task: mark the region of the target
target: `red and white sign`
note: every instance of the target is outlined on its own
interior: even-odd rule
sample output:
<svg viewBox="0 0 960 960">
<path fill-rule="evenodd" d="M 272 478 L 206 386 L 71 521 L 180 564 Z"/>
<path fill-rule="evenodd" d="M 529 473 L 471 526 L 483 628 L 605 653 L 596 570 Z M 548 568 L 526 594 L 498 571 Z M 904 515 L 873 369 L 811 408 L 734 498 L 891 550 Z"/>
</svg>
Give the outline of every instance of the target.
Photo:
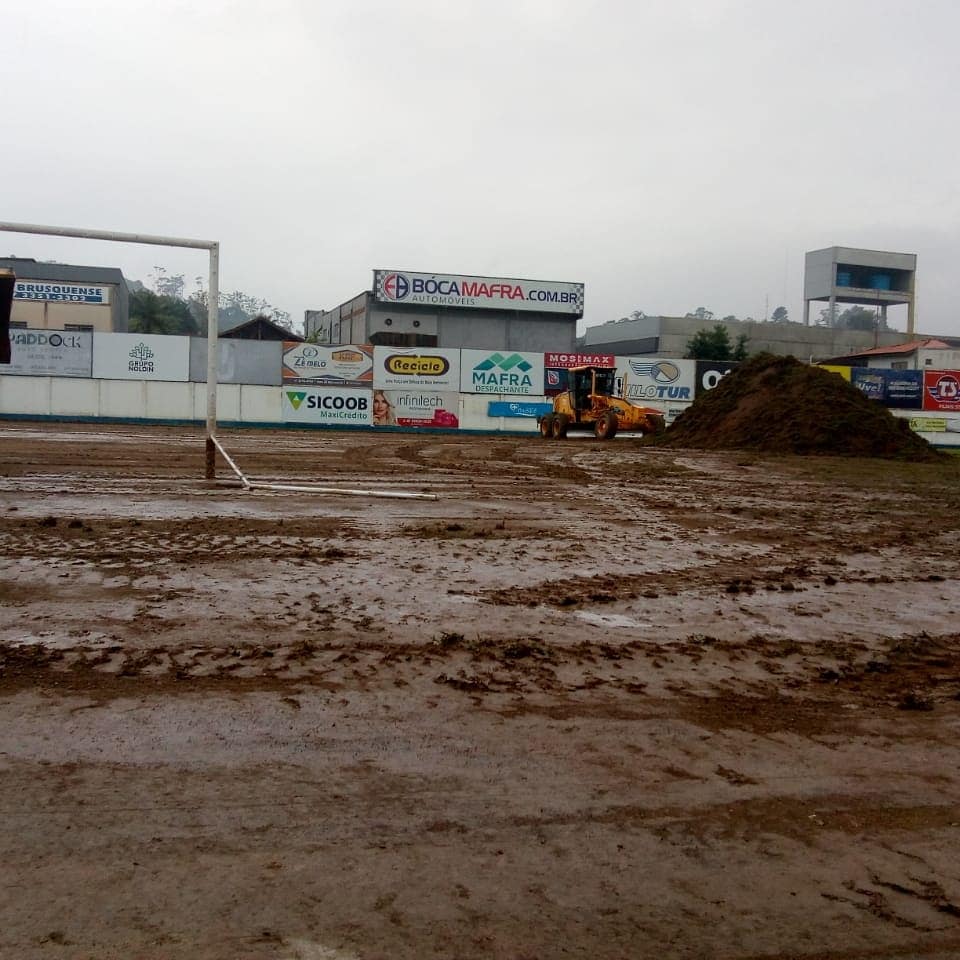
<svg viewBox="0 0 960 960">
<path fill-rule="evenodd" d="M 545 353 L 545 368 L 562 369 L 567 369 L 584 366 L 593 366 L 605 368 L 615 368 L 616 360 L 614 355 L 594 353 Z"/>
<path fill-rule="evenodd" d="M 923 410 L 960 411 L 960 371 L 924 371 Z"/>
<path fill-rule="evenodd" d="M 435 306 L 560 313 L 582 316 L 584 304 L 584 284 L 456 275 L 431 274 L 389 270 L 376 270 L 374 274 L 373 295 L 378 302 L 389 304 L 407 304 L 421 306 Z"/>
</svg>

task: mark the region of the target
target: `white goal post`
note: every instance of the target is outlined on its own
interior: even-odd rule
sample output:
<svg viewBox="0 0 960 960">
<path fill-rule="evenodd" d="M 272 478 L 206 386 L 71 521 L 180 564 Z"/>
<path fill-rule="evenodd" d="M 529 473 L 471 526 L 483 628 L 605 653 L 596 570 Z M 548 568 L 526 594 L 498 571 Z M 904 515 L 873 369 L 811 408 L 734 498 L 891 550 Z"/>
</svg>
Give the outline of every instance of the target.
<svg viewBox="0 0 960 960">
<path fill-rule="evenodd" d="M 219 241 L 210 241 L 110 231 L 104 231 L 8 222 L 0 222 L 0 231 L 60 237 L 121 242 L 207 250 L 209 254 L 208 330 L 206 442 L 205 447 L 205 476 L 207 480 L 215 480 L 215 467 L 216 445 L 215 441 L 218 358 Z"/>
</svg>

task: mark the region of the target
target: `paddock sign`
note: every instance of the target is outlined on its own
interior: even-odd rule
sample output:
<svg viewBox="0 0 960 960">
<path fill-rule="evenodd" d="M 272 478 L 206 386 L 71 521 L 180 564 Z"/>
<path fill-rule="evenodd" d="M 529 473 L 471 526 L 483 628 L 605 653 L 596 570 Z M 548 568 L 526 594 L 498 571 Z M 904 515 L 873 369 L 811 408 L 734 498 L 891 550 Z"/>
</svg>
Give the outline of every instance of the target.
<svg viewBox="0 0 960 960">
<path fill-rule="evenodd" d="M 94 334 L 88 332 L 34 330 L 15 329 L 10 331 L 11 363 L 3 367 L 2 374 L 36 376 L 91 377 Z"/>
</svg>

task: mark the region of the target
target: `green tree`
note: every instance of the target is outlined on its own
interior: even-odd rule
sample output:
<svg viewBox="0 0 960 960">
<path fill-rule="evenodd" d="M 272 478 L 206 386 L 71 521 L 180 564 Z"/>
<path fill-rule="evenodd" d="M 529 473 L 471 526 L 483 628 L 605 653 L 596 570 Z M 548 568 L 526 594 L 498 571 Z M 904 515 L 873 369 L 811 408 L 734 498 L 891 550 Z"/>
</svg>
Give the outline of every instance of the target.
<svg viewBox="0 0 960 960">
<path fill-rule="evenodd" d="M 845 329 L 871 331 L 876 328 L 883 329 L 882 318 L 877 317 L 877 312 L 873 309 L 861 306 L 853 306 L 839 314 L 837 326 Z"/>
<path fill-rule="evenodd" d="M 131 332 L 150 334 L 185 335 L 196 335 L 198 331 L 197 323 L 185 301 L 169 296 L 160 295 L 144 288 L 130 296 L 129 327 Z"/>
<path fill-rule="evenodd" d="M 698 331 L 687 344 L 686 353 L 686 358 L 720 361 L 736 361 L 745 359 L 747 355 L 746 343 L 748 338 L 744 333 L 738 336 L 735 344 L 731 344 L 729 330 L 722 324 L 717 324 L 711 329 L 705 328 Z"/>
<path fill-rule="evenodd" d="M 779 323 L 785 323 L 789 322 L 788 311 L 785 306 L 777 306 L 772 313 L 771 318 L 772 322 Z"/>
<path fill-rule="evenodd" d="M 713 320 L 715 317 L 714 312 L 702 306 L 697 308 L 693 312 L 689 312 L 684 316 L 687 318 L 693 318 L 706 321 Z"/>
</svg>

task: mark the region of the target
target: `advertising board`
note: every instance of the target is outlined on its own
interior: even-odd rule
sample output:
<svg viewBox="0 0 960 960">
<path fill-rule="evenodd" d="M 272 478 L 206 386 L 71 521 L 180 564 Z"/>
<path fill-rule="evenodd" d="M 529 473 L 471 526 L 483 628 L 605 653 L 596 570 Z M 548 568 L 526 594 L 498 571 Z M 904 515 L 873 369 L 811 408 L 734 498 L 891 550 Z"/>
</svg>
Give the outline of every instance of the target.
<svg viewBox="0 0 960 960">
<path fill-rule="evenodd" d="M 594 366 L 608 368 L 613 368 L 617 365 L 615 355 L 596 353 L 554 353 L 544 354 L 544 387 L 546 395 L 554 395 L 564 392 L 568 389 L 568 380 L 567 371 L 572 368 L 580 366 Z"/>
<path fill-rule="evenodd" d="M 459 427 L 459 394 L 455 392 L 430 392 L 407 389 L 399 390 L 384 390 L 374 389 L 372 400 L 373 426 L 394 426 L 441 429 L 454 429 Z"/>
<path fill-rule="evenodd" d="M 923 410 L 960 411 L 960 371 L 925 371 L 923 373 Z"/>
<path fill-rule="evenodd" d="M 373 421 L 373 396 L 371 391 L 340 387 L 325 387 L 283 386 L 282 391 L 282 417 L 285 422 L 310 423 L 321 425 L 340 425 L 371 426 Z"/>
<path fill-rule="evenodd" d="M 417 388 L 429 391 L 459 391 L 461 350 L 457 349 L 427 348 L 405 349 L 381 346 L 375 346 L 373 354 L 373 387 L 381 389 L 404 388 Z"/>
<path fill-rule="evenodd" d="M 110 304 L 110 287 L 85 285 L 69 283 L 17 280 L 14 289 L 14 300 L 28 300 L 54 302 L 65 302 L 95 304 Z"/>
<path fill-rule="evenodd" d="M 544 396 L 544 355 L 540 353 L 505 351 L 488 351 L 464 348 L 461 352 L 461 373 L 460 390 L 464 393 L 485 394 L 508 394 L 516 396 Z"/>
<path fill-rule="evenodd" d="M 895 409 L 921 409 L 923 404 L 923 370 L 894 370 L 886 369 L 854 368 L 851 372 L 851 383 L 859 389 L 867 396 Z"/>
<path fill-rule="evenodd" d="M 384 303 L 523 311 L 553 312 L 582 316 L 584 302 L 584 285 L 580 283 L 541 281 L 476 276 L 452 275 L 391 270 L 375 270 L 373 286 L 375 300 Z"/>
<path fill-rule="evenodd" d="M 93 333 L 87 332 L 32 330 L 16 329 L 10 331 L 11 363 L 3 367 L 2 374 L 37 376 L 89 377 L 92 371 Z"/>
<path fill-rule="evenodd" d="M 326 346 L 294 341 L 283 341 L 282 378 L 284 384 L 333 385 L 370 388 L 373 383 L 373 347 L 368 345 L 348 345 Z"/>
<path fill-rule="evenodd" d="M 840 376 L 849 383 L 851 380 L 851 366 L 839 365 L 821 364 L 820 367 L 825 370 L 836 374 Z"/>
<path fill-rule="evenodd" d="M 553 403 L 531 401 L 527 402 L 517 401 L 489 401 L 487 412 L 488 417 L 520 418 L 524 419 L 529 418 L 537 419 L 551 412 L 553 408 Z"/>
<path fill-rule="evenodd" d="M 697 360 L 695 371 L 695 397 L 716 387 L 720 380 L 739 366 L 739 362 L 733 361 L 721 361 Z"/>
<path fill-rule="evenodd" d="M 684 359 L 677 360 L 643 357 L 621 357 L 617 356 L 617 377 L 621 384 L 622 395 L 629 399 L 646 403 L 689 402 L 694 399 L 696 379 L 696 361 Z"/>
<path fill-rule="evenodd" d="M 189 381 L 189 338 L 180 336 L 93 332 L 93 377 L 99 379 Z"/>
</svg>

